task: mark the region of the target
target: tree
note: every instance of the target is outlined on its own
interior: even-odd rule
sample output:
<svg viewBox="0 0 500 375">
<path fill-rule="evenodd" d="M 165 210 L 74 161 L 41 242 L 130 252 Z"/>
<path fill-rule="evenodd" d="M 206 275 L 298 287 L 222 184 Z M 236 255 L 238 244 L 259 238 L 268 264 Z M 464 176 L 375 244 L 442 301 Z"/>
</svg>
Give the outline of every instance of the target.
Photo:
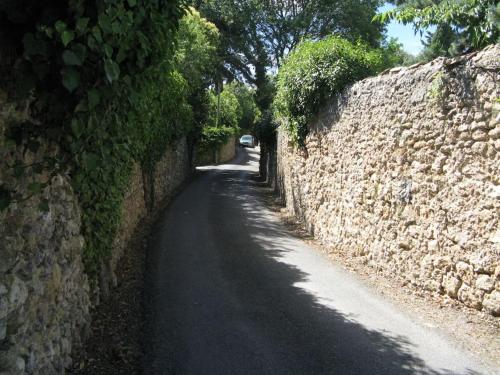
<svg viewBox="0 0 500 375">
<path fill-rule="evenodd" d="M 376 16 L 375 20 L 383 22 L 394 19 L 405 24 L 413 23 L 416 31 L 425 29 L 431 26 L 437 26 L 436 32 L 428 37 L 427 51 L 432 55 L 438 54 L 453 55 L 484 47 L 489 44 L 498 42 L 500 35 L 500 4 L 495 0 L 450 0 L 420 1 L 416 0 L 400 1 L 395 2 L 400 5 L 397 8 Z"/>
<path fill-rule="evenodd" d="M 219 32 L 214 24 L 201 17 L 200 13 L 193 8 L 189 8 L 189 12 L 181 19 L 177 36 L 177 47 L 175 55 L 175 67 L 189 83 L 188 90 L 188 101 L 193 110 L 193 119 L 198 129 L 207 122 L 207 116 L 209 109 L 209 98 L 206 91 L 208 87 L 216 82 L 217 74 L 217 69 L 220 64 L 218 53 L 219 41 L 220 37 Z"/>
<path fill-rule="evenodd" d="M 212 89 L 209 93 L 209 107 L 208 120 L 206 125 L 211 126 L 219 126 L 237 129 L 242 116 L 242 111 L 237 98 L 230 90 L 225 90 L 220 93 L 220 99 L 219 118 L 217 122 L 218 103 L 219 105 L 217 94 Z"/>
<path fill-rule="evenodd" d="M 254 126 L 256 122 L 260 120 L 261 113 L 255 101 L 255 91 L 246 84 L 234 81 L 225 87 L 225 91 L 233 93 L 238 100 L 241 111 L 241 117 L 239 123 L 239 128 L 246 133 L 252 133 L 254 130 Z"/>
<path fill-rule="evenodd" d="M 279 67 L 284 56 L 290 51 L 304 38 L 320 38 L 333 33 L 340 35 L 352 40 L 363 39 L 371 45 L 377 45 L 381 39 L 382 24 L 370 22 L 379 4 L 379 0 L 271 0 L 267 1 L 253 0 L 193 0 L 195 5 L 205 17 L 216 24 L 222 34 L 222 40 L 220 53 L 225 62 L 223 70 L 224 77 L 230 81 L 237 77 L 257 86 L 257 101 L 261 110 L 265 110 L 270 106 L 268 71 Z"/>
<path fill-rule="evenodd" d="M 404 66 L 413 64 L 417 60 L 416 57 L 404 51 L 403 46 L 396 38 L 391 38 L 385 41 L 382 45 L 383 57 L 383 64 L 385 68 L 391 68 L 395 66 Z"/>
</svg>

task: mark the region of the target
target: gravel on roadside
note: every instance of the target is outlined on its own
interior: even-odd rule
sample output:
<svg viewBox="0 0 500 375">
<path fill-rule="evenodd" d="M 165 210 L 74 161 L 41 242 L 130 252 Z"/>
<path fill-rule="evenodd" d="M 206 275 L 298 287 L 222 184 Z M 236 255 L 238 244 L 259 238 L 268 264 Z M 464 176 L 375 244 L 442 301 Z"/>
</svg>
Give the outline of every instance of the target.
<svg viewBox="0 0 500 375">
<path fill-rule="evenodd" d="M 92 310 L 92 317 L 91 332 L 80 351 L 76 353 L 73 359 L 73 366 L 67 373 L 77 375 L 132 375 L 141 374 L 142 349 L 141 344 L 144 316 L 142 298 L 144 269 L 147 245 L 147 240 L 151 227 L 149 223 L 143 222 L 138 227 L 131 240 L 117 268 L 118 285 L 110 290 L 109 296 Z"/>
</svg>

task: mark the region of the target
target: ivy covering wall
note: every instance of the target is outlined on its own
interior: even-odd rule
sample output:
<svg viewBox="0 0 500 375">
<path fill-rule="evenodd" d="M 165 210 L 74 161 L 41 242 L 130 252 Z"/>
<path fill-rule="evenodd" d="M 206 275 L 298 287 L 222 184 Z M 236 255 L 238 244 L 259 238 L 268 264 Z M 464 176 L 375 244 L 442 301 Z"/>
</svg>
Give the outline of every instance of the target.
<svg viewBox="0 0 500 375">
<path fill-rule="evenodd" d="M 21 161 L 10 167 L 13 174 L 20 176 L 28 171 L 49 174 L 46 183 L 34 183 L 30 191 L 35 195 L 49 184 L 50 176 L 59 173 L 68 173 L 80 202 L 85 240 L 84 261 L 88 274 L 95 275 L 104 259 L 109 255 L 115 235 L 120 223 L 121 205 L 133 162 L 140 162 L 146 170 L 152 171 L 155 163 L 172 141 L 189 133 L 192 128 L 193 111 L 187 99 L 189 91 L 186 78 L 176 70 L 173 62 L 179 21 L 186 12 L 186 3 L 182 0 L 86 0 L 43 2 L 25 0 L 3 2 L 0 6 L 2 71 L 9 71 L 8 75 L 3 74 L 0 83 L 11 100 L 29 108 L 30 120 L 21 122 L 12 121 L 7 127 L 3 147 L 24 147 L 36 150 L 42 142 L 55 143 L 60 151 L 57 156 L 48 158 L 44 164 L 35 166 L 23 165 Z M 6 210 L 13 201 L 24 199 L 14 188 L 0 185 L 0 206 Z"/>
<path fill-rule="evenodd" d="M 34 0 L 6 0 L 0 4 L 0 86 L 10 101 L 29 112 L 28 120 L 10 121 L 3 133 L 2 146 L 14 150 L 21 147 L 36 151 L 41 144 L 53 143 L 60 152 L 35 165 L 25 165 L 20 159 L 6 168 L 16 177 L 34 172 L 47 177 L 45 182 L 33 182 L 27 196 L 0 181 L 0 210 L 8 209 L 12 203 L 40 193 L 50 182 L 50 178 L 57 174 L 68 174 L 79 200 L 85 239 L 84 261 L 87 273 L 94 278 L 110 254 L 115 236 L 121 221 L 121 205 L 134 163 L 140 163 L 144 173 L 151 174 L 168 146 L 181 137 L 187 137 L 191 148 L 197 143 L 203 148 L 216 148 L 239 129 L 240 122 L 245 121 L 247 128 L 253 121 L 247 107 L 244 120 L 242 104 L 252 109 L 253 92 L 248 89 L 224 90 L 218 78 L 223 59 L 219 53 L 219 31 L 184 0 L 61 0 L 44 3 Z M 40 210 L 48 210 L 47 202 L 41 202 Z M 214 89 L 219 85 L 220 99 Z"/>
</svg>

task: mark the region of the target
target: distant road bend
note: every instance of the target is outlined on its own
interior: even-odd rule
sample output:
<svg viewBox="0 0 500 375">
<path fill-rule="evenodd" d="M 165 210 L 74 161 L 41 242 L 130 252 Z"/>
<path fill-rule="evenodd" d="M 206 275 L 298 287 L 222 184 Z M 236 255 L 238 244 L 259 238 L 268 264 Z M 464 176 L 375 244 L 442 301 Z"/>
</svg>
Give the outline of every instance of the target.
<svg viewBox="0 0 500 375">
<path fill-rule="evenodd" d="M 253 177 L 257 174 L 258 151 L 250 149 L 240 150 L 232 164 L 202 168 L 200 175 L 175 199 L 157 226 L 148 263 L 146 348 L 144 374 L 207 375 L 254 375 L 384 374 L 489 374 L 494 372 L 484 368 L 430 328 L 420 326 L 321 254 L 290 234 L 271 211 L 261 202 Z"/>
</svg>

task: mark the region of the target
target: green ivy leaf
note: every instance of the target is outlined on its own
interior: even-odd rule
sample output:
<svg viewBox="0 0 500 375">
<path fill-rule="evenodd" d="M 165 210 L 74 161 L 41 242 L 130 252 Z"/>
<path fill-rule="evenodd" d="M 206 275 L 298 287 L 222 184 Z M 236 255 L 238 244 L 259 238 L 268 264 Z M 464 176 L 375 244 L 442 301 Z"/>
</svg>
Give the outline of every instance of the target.
<svg viewBox="0 0 500 375">
<path fill-rule="evenodd" d="M 104 52 L 107 58 L 112 58 L 113 52 L 113 48 L 108 44 L 104 44 L 103 46 Z"/>
<path fill-rule="evenodd" d="M 118 79 L 120 74 L 120 69 L 118 65 L 113 60 L 109 59 L 106 59 L 104 63 L 104 67 L 106 75 L 107 78 L 110 83 Z"/>
<path fill-rule="evenodd" d="M 98 46 L 95 38 L 89 35 L 87 39 L 87 44 L 90 50 L 93 51 L 97 50 Z"/>
<path fill-rule="evenodd" d="M 102 43 L 103 42 L 101 30 L 97 27 L 95 25 L 92 30 L 92 34 L 97 42 L 100 43 Z"/>
<path fill-rule="evenodd" d="M 66 67 L 68 68 L 63 68 L 61 72 L 63 85 L 69 92 L 73 92 L 80 84 L 80 75 L 79 73 L 75 68 L 71 67 Z"/>
<path fill-rule="evenodd" d="M 80 43 L 76 43 L 72 45 L 71 49 L 83 63 L 85 61 L 87 53 L 87 48 L 84 44 Z"/>
<path fill-rule="evenodd" d="M 76 23 L 76 30 L 81 33 L 83 33 L 87 28 L 89 22 L 89 18 L 85 17 L 81 18 L 79 18 Z"/>
<path fill-rule="evenodd" d="M 57 31 L 57 32 L 61 34 L 65 29 L 66 31 L 67 26 L 65 22 L 59 20 L 59 21 L 56 22 L 54 26 Z"/>
<path fill-rule="evenodd" d="M 94 88 L 90 89 L 87 94 L 88 98 L 88 102 L 89 108 L 91 111 L 93 109 L 99 104 L 100 100 L 100 94 L 98 90 Z"/>
<path fill-rule="evenodd" d="M 104 33 L 111 33 L 112 31 L 111 20 L 109 16 L 105 14 L 100 14 L 98 18 L 98 23 Z"/>
<path fill-rule="evenodd" d="M 50 208 L 49 209 L 49 204 L 48 200 L 45 199 L 41 200 L 41 201 L 38 206 L 39 210 L 46 213 L 47 212 L 49 212 Z"/>
<path fill-rule="evenodd" d="M 120 34 L 120 33 L 122 29 L 121 24 L 117 21 L 116 21 L 112 23 L 111 28 L 113 33 L 116 34 Z"/>
<path fill-rule="evenodd" d="M 115 60 L 119 63 L 123 62 L 127 57 L 127 52 L 124 48 L 120 48 L 116 56 Z"/>
<path fill-rule="evenodd" d="M 83 98 L 76 106 L 74 110 L 75 114 L 77 112 L 87 112 L 89 108 L 88 107 L 87 99 L 85 98 Z"/>
<path fill-rule="evenodd" d="M 85 153 L 84 155 L 83 153 L 82 160 L 84 165 L 88 170 L 93 171 L 97 169 L 99 159 L 98 158 L 96 154 L 92 153 Z"/>
<path fill-rule="evenodd" d="M 79 56 L 74 52 L 70 50 L 65 50 L 63 53 L 62 57 L 65 64 L 71 66 L 81 66 L 83 62 Z"/>
<path fill-rule="evenodd" d="M 73 134 L 77 139 L 81 137 L 83 129 L 82 128 L 81 124 L 77 119 L 73 119 L 71 122 L 70 126 Z"/>
<path fill-rule="evenodd" d="M 65 47 L 74 39 L 75 35 L 73 31 L 70 31 L 66 30 L 62 32 L 61 37 L 62 42 Z"/>
<path fill-rule="evenodd" d="M 136 0 L 128 0 L 128 5 L 131 7 L 135 7 L 137 3 Z"/>
<path fill-rule="evenodd" d="M 40 30 L 41 29 L 49 38 L 52 38 L 54 34 L 54 29 L 50 27 L 46 26 L 41 26 Z"/>
</svg>

